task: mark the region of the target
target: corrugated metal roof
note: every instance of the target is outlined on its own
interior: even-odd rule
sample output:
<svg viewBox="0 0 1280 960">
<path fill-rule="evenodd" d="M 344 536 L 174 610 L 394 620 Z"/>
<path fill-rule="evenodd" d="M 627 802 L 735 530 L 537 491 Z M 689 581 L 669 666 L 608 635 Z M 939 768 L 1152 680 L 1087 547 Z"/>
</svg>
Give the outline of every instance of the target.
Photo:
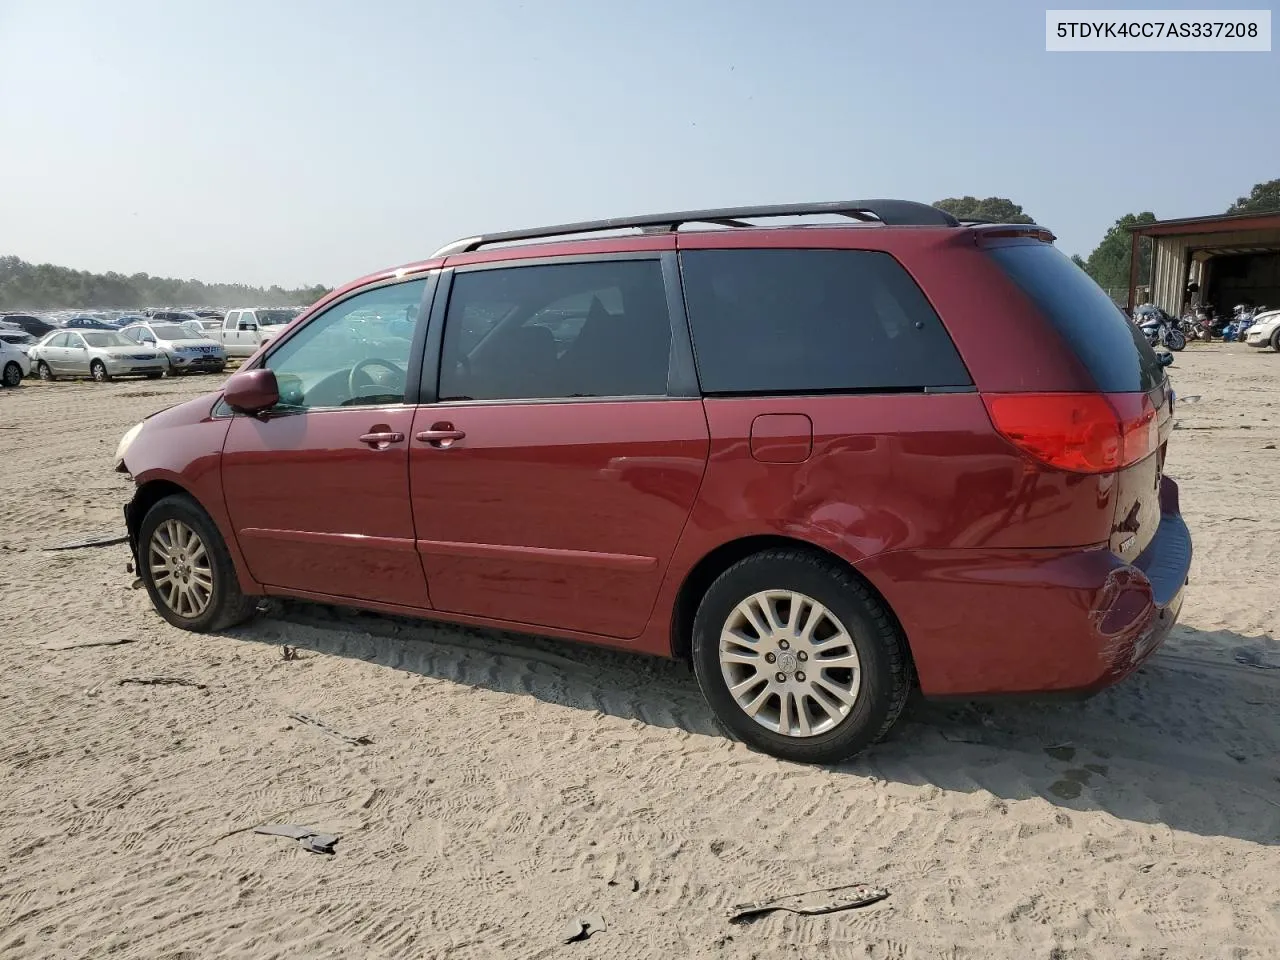
<svg viewBox="0 0 1280 960">
<path fill-rule="evenodd" d="M 1128 232 L 1148 236 L 1159 236 L 1238 231 L 1280 229 L 1280 210 L 1262 213 L 1208 216 L 1167 220 L 1127 227 Z"/>
</svg>

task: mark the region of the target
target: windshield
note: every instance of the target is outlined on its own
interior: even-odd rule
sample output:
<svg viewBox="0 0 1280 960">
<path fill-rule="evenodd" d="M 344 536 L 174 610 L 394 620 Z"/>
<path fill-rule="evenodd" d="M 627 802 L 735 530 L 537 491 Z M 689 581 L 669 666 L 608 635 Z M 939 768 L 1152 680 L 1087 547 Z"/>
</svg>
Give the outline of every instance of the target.
<svg viewBox="0 0 1280 960">
<path fill-rule="evenodd" d="M 159 340 L 174 341 L 187 339 L 191 339 L 193 335 L 191 331 L 176 323 L 159 323 L 151 325 L 151 329 Z"/>
<path fill-rule="evenodd" d="M 123 337 L 117 333 L 99 333 L 85 332 L 80 335 L 89 346 L 94 347 L 137 347 L 135 343 L 127 337 Z"/>
</svg>

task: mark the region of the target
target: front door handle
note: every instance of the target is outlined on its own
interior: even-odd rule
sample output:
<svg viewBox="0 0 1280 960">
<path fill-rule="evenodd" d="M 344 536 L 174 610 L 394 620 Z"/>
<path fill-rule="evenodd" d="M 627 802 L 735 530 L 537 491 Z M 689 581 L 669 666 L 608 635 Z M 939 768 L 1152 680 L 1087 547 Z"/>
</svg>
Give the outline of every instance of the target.
<svg viewBox="0 0 1280 960">
<path fill-rule="evenodd" d="M 363 435 L 359 438 L 361 442 L 368 444 L 378 449 L 383 449 L 393 443 L 397 443 L 402 442 L 405 438 L 403 433 L 391 431 L 375 431 Z"/>
<path fill-rule="evenodd" d="M 465 431 L 456 429 L 450 424 L 439 423 L 434 425 L 431 429 L 415 433 L 415 439 L 420 442 L 427 443 L 439 449 L 447 449 L 455 442 L 466 437 Z"/>
</svg>

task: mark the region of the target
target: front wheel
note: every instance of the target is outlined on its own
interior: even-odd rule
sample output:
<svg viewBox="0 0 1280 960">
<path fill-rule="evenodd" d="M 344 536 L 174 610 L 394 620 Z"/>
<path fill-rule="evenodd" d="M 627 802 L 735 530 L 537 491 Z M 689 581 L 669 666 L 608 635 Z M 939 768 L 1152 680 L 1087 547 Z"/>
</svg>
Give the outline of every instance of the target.
<svg viewBox="0 0 1280 960">
<path fill-rule="evenodd" d="M 12 388 L 20 386 L 23 378 L 22 370 L 16 362 L 10 362 L 4 367 L 2 376 L 0 379 L 4 386 Z"/>
<path fill-rule="evenodd" d="M 48 382 L 55 379 L 51 369 L 46 362 L 40 361 L 37 365 L 37 373 L 40 380 Z"/>
<path fill-rule="evenodd" d="M 785 760 L 825 764 L 846 759 L 887 735 L 907 703 L 911 673 L 904 639 L 884 605 L 852 571 L 837 562 L 802 550 L 770 550 L 748 557 L 728 569 L 712 584 L 700 603 L 694 622 L 692 651 L 695 675 L 720 724 L 749 745 Z"/>
<path fill-rule="evenodd" d="M 141 578 L 157 611 L 173 625 L 194 632 L 206 632 L 226 629 L 250 618 L 256 608 L 256 600 L 242 593 L 226 546 L 214 523 L 197 503 L 186 495 L 172 495 L 157 502 L 143 518 L 138 535 L 138 553 Z"/>
<path fill-rule="evenodd" d="M 1180 330 L 1172 329 L 1167 333 L 1165 345 L 1171 350 L 1177 352 L 1182 351 L 1186 345 L 1186 339 Z"/>
<path fill-rule="evenodd" d="M 91 365 L 90 370 L 92 377 L 96 382 L 103 383 L 108 382 L 111 378 L 104 365 L 101 361 L 94 361 Z"/>
</svg>

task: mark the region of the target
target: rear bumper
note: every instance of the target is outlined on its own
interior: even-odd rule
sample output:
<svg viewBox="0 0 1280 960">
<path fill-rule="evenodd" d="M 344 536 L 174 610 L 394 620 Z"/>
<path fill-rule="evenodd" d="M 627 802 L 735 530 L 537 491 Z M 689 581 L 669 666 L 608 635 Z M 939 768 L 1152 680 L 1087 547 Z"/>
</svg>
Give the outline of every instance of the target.
<svg viewBox="0 0 1280 960">
<path fill-rule="evenodd" d="M 1179 616 L 1192 555 L 1191 536 L 1178 511 L 1176 482 L 1162 480 L 1162 519 L 1156 536 L 1133 565 L 1120 560 L 1106 548 L 906 551 L 873 558 L 858 565 L 896 613 L 908 638 L 923 693 L 928 696 L 978 696 L 1059 693 L 1091 693 L 1115 684 L 1136 670 L 1164 641 Z"/>
</svg>

